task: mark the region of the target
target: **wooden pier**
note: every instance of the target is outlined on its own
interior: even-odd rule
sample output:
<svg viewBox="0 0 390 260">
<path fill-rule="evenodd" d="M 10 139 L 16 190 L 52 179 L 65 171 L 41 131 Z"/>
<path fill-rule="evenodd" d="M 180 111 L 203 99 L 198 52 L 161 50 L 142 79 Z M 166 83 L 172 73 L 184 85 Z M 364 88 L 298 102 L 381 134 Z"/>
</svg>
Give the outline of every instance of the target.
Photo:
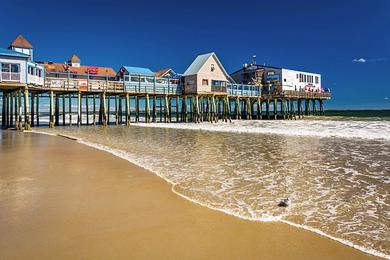
<svg viewBox="0 0 390 260">
<path fill-rule="evenodd" d="M 324 100 L 330 99 L 330 93 L 311 93 L 292 91 L 286 91 L 276 94 L 265 94 L 256 96 L 236 95 L 230 95 L 222 92 L 199 94 L 184 94 L 175 87 L 156 90 L 143 88 L 125 89 L 121 83 L 116 81 L 96 82 L 90 81 L 85 89 L 76 88 L 69 82 L 67 86 L 61 87 L 56 87 L 46 84 L 42 86 L 15 84 L 0 84 L 2 104 L 1 109 L 1 128 L 15 128 L 19 130 L 45 125 L 51 128 L 56 126 L 109 125 L 129 124 L 140 122 L 148 123 L 153 122 L 163 122 L 167 123 L 180 122 L 192 123 L 240 120 L 261 120 L 300 119 L 310 115 L 324 115 Z"/>
</svg>

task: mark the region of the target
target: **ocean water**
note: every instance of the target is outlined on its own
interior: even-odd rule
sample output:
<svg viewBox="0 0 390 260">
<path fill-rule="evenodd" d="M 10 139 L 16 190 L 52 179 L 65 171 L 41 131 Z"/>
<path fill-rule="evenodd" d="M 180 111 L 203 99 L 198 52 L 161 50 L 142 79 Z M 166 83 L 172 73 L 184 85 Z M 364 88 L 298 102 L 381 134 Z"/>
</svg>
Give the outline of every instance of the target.
<svg viewBox="0 0 390 260">
<path fill-rule="evenodd" d="M 152 171 L 173 185 L 173 191 L 183 197 L 200 204 L 238 217 L 256 221 L 279 221 L 315 232 L 375 255 L 390 258 L 390 121 L 379 118 L 358 120 L 354 117 L 335 115 L 316 120 L 278 121 L 233 121 L 232 123 L 168 124 L 161 123 L 126 126 L 94 127 L 58 127 L 54 129 L 39 128 L 35 130 L 55 134 L 63 134 L 75 137 L 81 142 L 117 155 Z M 291 205 L 286 208 L 278 207 L 279 200 L 287 197 L 291 199 Z"/>
</svg>

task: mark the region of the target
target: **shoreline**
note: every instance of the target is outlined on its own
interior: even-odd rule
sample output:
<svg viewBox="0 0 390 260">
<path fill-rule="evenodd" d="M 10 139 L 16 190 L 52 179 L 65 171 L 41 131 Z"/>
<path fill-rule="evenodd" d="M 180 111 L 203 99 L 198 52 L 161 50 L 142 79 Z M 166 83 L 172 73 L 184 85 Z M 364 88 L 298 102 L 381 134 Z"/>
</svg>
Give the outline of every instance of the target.
<svg viewBox="0 0 390 260">
<path fill-rule="evenodd" d="M 311 239 L 316 239 L 320 241 L 320 244 L 324 243 L 328 246 L 338 248 L 340 247 L 343 248 L 338 250 L 349 252 L 348 254 L 341 257 L 336 254 L 332 258 L 347 259 L 351 257 L 351 259 L 362 258 L 366 258 L 375 257 L 371 252 L 367 252 L 357 251 L 361 248 L 352 248 L 355 246 L 348 245 L 331 237 L 324 234 L 319 234 L 313 230 L 309 230 L 303 227 L 297 226 L 296 224 L 292 223 L 287 223 L 284 221 L 268 223 L 266 222 L 261 222 L 253 220 L 246 220 L 240 217 L 238 217 L 218 209 L 216 209 L 215 213 L 208 213 L 213 215 L 218 214 L 216 215 L 222 214 L 222 216 L 217 216 L 220 218 L 232 218 L 235 220 L 229 219 L 229 221 L 237 221 L 240 223 L 245 222 L 245 225 L 261 226 L 264 225 L 268 226 L 269 225 L 274 226 L 275 224 L 278 228 L 276 229 L 289 229 L 289 232 L 297 233 L 301 235 L 302 232 Z M 170 185 L 170 189 L 174 192 L 172 193 L 178 200 L 180 197 L 185 198 L 185 203 L 189 203 L 193 206 L 189 207 L 195 207 L 199 208 L 198 204 L 206 207 L 200 207 L 203 209 L 195 209 L 202 211 L 210 211 L 210 207 L 207 206 L 187 198 L 174 190 L 174 184 L 162 178 L 161 177 L 157 178 L 158 174 L 147 169 L 139 165 L 125 157 L 124 153 L 120 154 L 114 152 L 116 151 L 108 151 L 102 147 L 98 147 L 99 145 L 94 144 L 85 142 L 76 138 L 70 136 L 53 134 L 39 132 L 33 131 L 29 131 L 27 135 L 35 135 L 39 134 L 49 136 L 53 136 L 51 138 L 60 139 L 56 137 L 61 137 L 69 143 L 73 143 L 78 145 L 82 144 L 89 149 L 96 150 L 99 154 L 100 152 L 102 157 L 106 157 L 105 155 L 109 154 L 115 158 L 110 158 L 114 161 L 120 160 L 121 161 L 130 162 L 129 167 L 134 168 L 139 168 L 138 170 L 149 173 L 150 176 L 141 176 L 144 178 L 156 178 L 159 180 L 153 180 L 157 182 L 166 183 L 162 186 Z M 330 256 L 326 254 L 319 256 L 317 254 L 316 258 L 327 258 Z M 333 250 L 328 248 L 330 254 L 334 254 Z M 382 257 L 386 257 L 386 255 L 378 255 Z M 21 133 L 19 134 L 25 135 L 25 133 Z M 194 201 L 196 204 L 190 203 Z M 302 255 L 298 258 L 301 259 Z M 290 256 L 291 251 L 288 255 Z M 175 195 L 180 195 L 178 197 Z M 309 259 L 309 256 L 306 257 Z M 299 227 L 299 229 L 295 228 Z"/>
<path fill-rule="evenodd" d="M 344 245 L 358 250 L 367 254 L 386 259 L 390 259 L 390 256 L 378 251 L 372 249 L 368 249 L 362 246 L 357 245 L 352 242 L 330 235 L 318 229 L 303 225 L 279 218 L 250 218 L 239 215 L 223 209 L 213 207 L 193 199 L 180 193 L 175 190 L 175 183 L 171 182 L 170 180 L 166 179 L 157 172 L 149 168 L 134 160 L 123 151 L 115 149 L 102 145 L 85 141 L 76 137 L 68 135 L 60 134 L 53 134 L 45 132 L 41 132 L 32 130 L 28 132 L 52 136 L 56 136 L 68 139 L 87 146 L 113 155 L 128 162 L 144 169 L 149 172 L 158 177 L 167 183 L 171 185 L 171 191 L 178 196 L 184 199 L 203 207 L 223 213 L 227 215 L 235 217 L 241 219 L 253 222 L 266 222 L 281 223 L 305 230 L 327 238 L 335 241 Z M 188 128 L 183 130 L 195 130 L 206 131 L 208 130 Z M 140 127 L 149 127 L 143 125 L 139 126 Z M 159 127 L 159 124 L 152 127 Z"/>
</svg>

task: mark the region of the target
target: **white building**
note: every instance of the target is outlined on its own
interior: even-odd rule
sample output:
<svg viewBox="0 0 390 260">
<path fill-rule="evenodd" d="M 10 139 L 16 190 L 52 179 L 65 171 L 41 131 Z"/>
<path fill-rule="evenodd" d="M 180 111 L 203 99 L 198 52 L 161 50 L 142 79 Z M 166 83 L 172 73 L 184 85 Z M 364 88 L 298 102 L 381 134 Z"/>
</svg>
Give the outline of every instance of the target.
<svg viewBox="0 0 390 260">
<path fill-rule="evenodd" d="M 249 65 L 244 65 L 243 68 L 231 74 L 231 76 L 237 83 L 250 84 L 271 84 L 275 89 L 312 92 L 322 92 L 321 79 L 321 74 L 302 71 L 288 69 L 277 67 L 259 65 L 255 64 Z"/>
<path fill-rule="evenodd" d="M 0 83 L 3 85 L 28 84 L 32 85 L 43 86 L 44 84 L 44 67 L 40 64 L 36 63 L 32 61 L 33 54 L 33 50 L 32 46 L 24 37 L 20 35 L 12 42 L 8 49 L 0 48 L 0 67 L 1 71 L 0 76 Z"/>
</svg>

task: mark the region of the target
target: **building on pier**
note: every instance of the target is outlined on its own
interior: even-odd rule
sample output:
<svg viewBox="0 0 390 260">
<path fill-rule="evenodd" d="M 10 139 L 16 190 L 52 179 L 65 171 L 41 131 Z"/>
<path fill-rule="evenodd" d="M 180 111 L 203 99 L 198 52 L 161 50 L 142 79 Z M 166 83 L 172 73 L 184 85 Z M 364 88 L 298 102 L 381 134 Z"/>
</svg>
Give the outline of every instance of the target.
<svg viewBox="0 0 390 260">
<path fill-rule="evenodd" d="M 211 94 L 209 93 L 235 96 L 261 96 L 261 90 L 259 86 L 246 84 L 237 84 L 231 76 L 227 73 L 222 64 L 214 52 L 206 54 L 199 55 L 187 69 L 183 75 L 183 81 L 182 79 L 185 94 Z"/>
<path fill-rule="evenodd" d="M 252 84 L 262 86 L 265 93 L 279 93 L 287 90 L 288 91 L 315 92 L 319 93 L 323 92 L 321 85 L 321 74 L 301 71 L 269 66 L 254 64 L 249 64 L 251 65 L 244 64 L 244 66 L 239 70 L 231 74 L 231 77 L 237 82 L 245 84 Z"/>
<path fill-rule="evenodd" d="M 183 74 L 184 92 L 188 94 L 198 94 L 214 92 L 219 93 L 226 93 L 226 88 L 227 84 L 233 82 L 231 78 L 224 68 L 214 52 L 210 53 L 197 56 L 196 58 Z"/>
<path fill-rule="evenodd" d="M 137 67 L 129 66 L 122 66 L 119 70 L 116 76 L 118 80 L 122 82 L 124 90 L 134 92 L 154 93 L 167 94 L 177 94 L 181 93 L 180 78 L 173 75 L 170 78 L 167 74 L 158 77 L 159 73 L 154 72 L 148 68 Z"/>
<path fill-rule="evenodd" d="M 0 77 L 0 84 L 9 86 L 32 85 L 39 86 L 43 86 L 45 73 L 42 65 L 37 63 L 32 60 L 33 54 L 33 48 L 31 44 L 20 34 L 10 45 L 7 49 L 0 48 L 0 66 L 1 70 Z"/>
<path fill-rule="evenodd" d="M 75 54 L 73 54 L 66 63 L 43 62 L 46 72 L 46 80 L 45 84 L 53 88 L 62 88 L 79 90 L 89 90 L 87 89 L 95 90 L 104 89 L 104 84 L 108 81 L 114 81 L 116 76 L 115 70 L 109 67 L 106 67 L 81 65 L 81 61 L 79 57 Z"/>
</svg>

